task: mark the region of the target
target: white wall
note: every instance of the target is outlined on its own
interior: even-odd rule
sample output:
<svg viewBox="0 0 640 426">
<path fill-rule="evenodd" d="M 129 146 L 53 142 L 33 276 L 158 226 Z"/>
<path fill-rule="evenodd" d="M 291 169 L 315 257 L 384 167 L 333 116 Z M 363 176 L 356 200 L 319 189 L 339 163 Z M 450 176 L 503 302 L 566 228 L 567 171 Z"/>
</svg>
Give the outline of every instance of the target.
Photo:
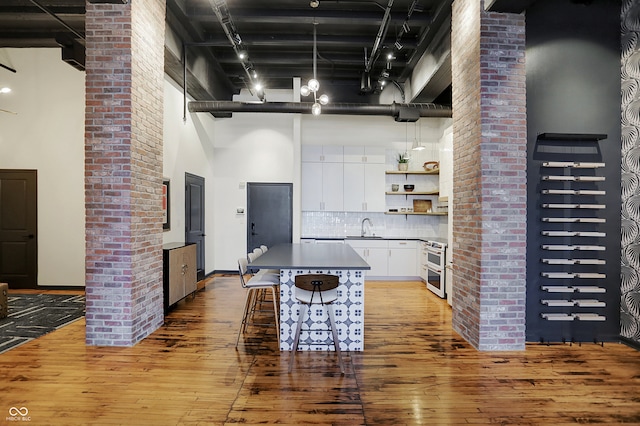
<svg viewBox="0 0 640 426">
<path fill-rule="evenodd" d="M 299 116 L 292 114 L 273 114 L 235 113 L 232 118 L 218 120 L 216 124 L 213 170 L 214 168 L 216 202 L 214 208 L 214 227 L 216 231 L 215 248 L 217 254 L 215 262 L 215 270 L 237 270 L 237 258 L 247 253 L 246 214 L 237 214 L 237 207 L 246 208 L 246 182 L 294 183 L 294 189 L 299 181 L 299 154 L 298 139 L 295 135 Z M 298 197 L 294 192 L 294 240 L 299 221 L 299 204 Z"/>
<path fill-rule="evenodd" d="M 214 270 L 236 270 L 237 258 L 247 251 L 246 242 L 246 215 L 236 213 L 238 207 L 246 209 L 246 182 L 263 182 L 294 183 L 294 242 L 306 231 L 301 226 L 310 223 L 309 218 L 302 220 L 299 206 L 300 168 L 300 144 L 320 145 L 324 144 L 381 146 L 399 152 L 410 149 L 414 138 L 418 137 L 428 149 L 420 152 L 413 152 L 411 168 L 420 169 L 426 160 L 439 160 L 441 138 L 446 128 L 451 126 L 450 119 L 422 119 L 417 123 L 397 123 L 392 117 L 370 116 L 309 115 L 266 113 L 234 113 L 232 118 L 217 119 L 215 124 L 213 165 L 215 204 L 214 208 L 215 250 Z M 279 92 L 269 91 L 267 95 L 270 101 L 290 101 L 293 97 L 290 91 Z M 434 222 L 433 232 L 446 237 L 446 220 L 428 218 Z M 405 219 L 387 218 L 378 222 L 393 222 L 388 227 L 405 227 L 409 223 Z M 237 100 L 250 100 L 248 96 L 242 94 Z"/>
<path fill-rule="evenodd" d="M 182 90 L 165 77 L 164 126 L 164 176 L 171 180 L 171 229 L 163 234 L 163 242 L 184 242 L 184 174 L 188 172 L 205 178 L 206 239 L 205 244 L 205 273 L 217 270 L 236 270 L 236 258 L 246 251 L 246 216 L 236 214 L 236 207 L 246 207 L 246 182 L 289 182 L 294 184 L 294 241 L 298 239 L 302 230 L 299 193 L 301 144 L 378 145 L 399 152 L 409 148 L 416 134 L 432 149 L 414 155 L 412 168 L 419 168 L 423 162 L 438 155 L 437 143 L 449 121 L 445 119 L 420 119 L 418 128 L 414 124 L 397 123 L 391 117 L 359 116 L 236 113 L 229 119 L 215 119 L 207 113 L 188 114 L 186 123 L 182 118 Z M 0 96 L 0 108 L 15 111 L 18 115 L 0 113 L 0 169 L 34 169 L 38 171 L 38 284 L 44 286 L 84 286 L 84 74 L 61 61 L 59 49 L 3 49 L 2 58 L 19 71 L 15 74 L 0 69 L 0 86 L 12 86 L 13 93 Z M 277 92 L 270 91 L 269 101 L 292 101 L 292 91 Z"/>
<path fill-rule="evenodd" d="M 37 169 L 38 179 L 38 286 L 85 286 L 84 141 L 84 74 L 60 60 L 60 49 L 2 49 L 2 60 L 17 70 L 15 74 L 0 68 L 0 87 L 9 86 L 14 90 L 9 94 L 0 95 L 0 109 L 15 111 L 17 115 L 0 112 L 0 169 Z M 184 176 L 186 172 L 205 177 L 206 198 L 206 212 L 213 212 L 214 199 L 212 138 L 214 123 L 213 117 L 207 114 L 189 115 L 185 124 L 182 119 L 182 91 L 165 77 L 164 132 L 164 176 L 171 180 L 171 230 L 164 233 L 163 242 L 184 242 Z M 212 272 L 214 265 L 214 222 L 210 219 L 207 223 L 206 256 L 205 272 Z"/>
<path fill-rule="evenodd" d="M 38 237 L 38 286 L 84 286 L 85 273 L 84 216 L 84 74 L 62 61 L 60 48 L 50 49 L 2 49 L 3 64 L 8 60 L 10 66 L 17 70 L 15 74 L 0 68 L 0 87 L 9 86 L 13 91 L 9 94 L 0 95 L 0 109 L 14 111 L 17 115 L 0 112 L 0 169 L 37 169 Z"/>
<path fill-rule="evenodd" d="M 183 122 L 183 98 L 182 89 L 165 75 L 164 94 L 164 126 L 163 177 L 170 179 L 170 230 L 166 230 L 163 235 L 163 243 L 185 242 L 185 172 L 205 178 L 205 274 L 214 271 L 215 257 L 215 246 L 214 241 L 216 237 L 213 218 L 216 203 L 215 196 L 214 168 L 211 166 L 214 162 L 213 137 L 215 126 L 215 119 L 209 114 L 187 114 L 187 120 Z"/>
</svg>

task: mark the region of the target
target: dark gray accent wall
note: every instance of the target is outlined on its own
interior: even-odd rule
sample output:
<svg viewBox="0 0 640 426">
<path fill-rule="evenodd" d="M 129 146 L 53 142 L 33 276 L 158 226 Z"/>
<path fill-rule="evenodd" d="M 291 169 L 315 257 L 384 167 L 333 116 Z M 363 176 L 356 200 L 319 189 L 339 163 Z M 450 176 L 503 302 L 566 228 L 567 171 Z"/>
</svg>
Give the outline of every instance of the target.
<svg viewBox="0 0 640 426">
<path fill-rule="evenodd" d="M 539 0 L 526 11 L 527 65 L 528 166 L 527 341 L 611 341 L 620 338 L 620 175 L 621 120 L 620 47 L 620 1 L 595 0 L 589 4 L 576 4 L 570 0 Z M 593 313 L 603 317 L 605 321 L 550 321 L 542 318 L 541 313 Z M 550 293 L 540 288 L 547 285 L 564 286 L 598 286 L 606 289 L 606 293 Z M 604 307 L 548 307 L 540 301 L 549 300 L 598 300 L 606 302 Z M 606 265 L 545 265 L 542 258 L 589 258 L 605 260 Z M 544 161 L 593 162 L 605 163 L 605 167 L 596 169 L 556 168 L 543 167 Z M 545 175 L 576 175 L 605 177 L 604 182 L 551 182 L 542 180 Z M 606 134 L 605 140 L 595 140 L 585 137 L 570 141 L 538 137 L 543 133 L 586 134 Z M 544 223 L 543 217 L 589 217 L 606 219 L 606 223 Z M 607 278 L 589 279 L 583 278 L 555 279 L 542 277 L 543 272 L 604 274 Z M 550 189 L 580 189 L 606 191 L 606 195 L 548 195 L 541 192 Z M 543 231 L 605 232 L 606 237 L 558 237 L 544 236 Z M 565 251 L 543 250 L 542 245 L 604 246 L 605 250 Z M 543 208 L 543 204 L 572 204 L 605 204 L 607 209 L 571 209 Z"/>
</svg>

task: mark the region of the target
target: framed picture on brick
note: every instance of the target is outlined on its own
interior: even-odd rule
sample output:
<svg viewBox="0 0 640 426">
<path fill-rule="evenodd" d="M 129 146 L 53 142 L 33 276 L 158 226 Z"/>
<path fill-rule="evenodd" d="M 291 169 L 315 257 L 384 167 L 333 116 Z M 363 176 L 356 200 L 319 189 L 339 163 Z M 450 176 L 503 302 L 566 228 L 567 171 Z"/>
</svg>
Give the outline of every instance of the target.
<svg viewBox="0 0 640 426">
<path fill-rule="evenodd" d="M 163 223 L 163 230 L 170 230 L 170 181 L 167 179 L 163 179 L 162 192 L 162 201 Z"/>
</svg>

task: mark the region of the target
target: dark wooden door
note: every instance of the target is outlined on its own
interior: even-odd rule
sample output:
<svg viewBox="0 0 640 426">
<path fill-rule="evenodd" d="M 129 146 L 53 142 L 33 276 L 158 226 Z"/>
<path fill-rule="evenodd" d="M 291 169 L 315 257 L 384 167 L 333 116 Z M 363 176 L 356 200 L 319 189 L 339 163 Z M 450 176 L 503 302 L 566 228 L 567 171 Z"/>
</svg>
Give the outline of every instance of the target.
<svg viewBox="0 0 640 426">
<path fill-rule="evenodd" d="M 33 170 L 0 170 L 0 282 L 7 282 L 10 288 L 33 289 L 37 288 L 37 172 Z"/>
<path fill-rule="evenodd" d="M 196 243 L 197 280 L 202 280 L 205 275 L 205 238 L 205 181 L 203 177 L 185 173 L 185 228 L 186 234 L 185 239 L 186 243 Z"/>
<path fill-rule="evenodd" d="M 272 246 L 279 243 L 292 243 L 292 183 L 247 183 L 247 252 L 261 245 Z"/>
</svg>

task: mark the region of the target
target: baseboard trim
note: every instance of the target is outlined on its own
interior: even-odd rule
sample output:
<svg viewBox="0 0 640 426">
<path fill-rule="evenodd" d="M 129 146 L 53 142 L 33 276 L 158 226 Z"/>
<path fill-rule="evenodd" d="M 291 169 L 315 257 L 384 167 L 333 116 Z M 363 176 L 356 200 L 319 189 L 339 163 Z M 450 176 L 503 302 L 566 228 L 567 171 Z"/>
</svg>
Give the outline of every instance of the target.
<svg viewBox="0 0 640 426">
<path fill-rule="evenodd" d="M 208 275 L 208 276 L 218 274 L 224 274 L 229 275 L 229 274 L 233 275 L 237 275 L 239 274 L 238 270 L 215 270 Z"/>
</svg>

